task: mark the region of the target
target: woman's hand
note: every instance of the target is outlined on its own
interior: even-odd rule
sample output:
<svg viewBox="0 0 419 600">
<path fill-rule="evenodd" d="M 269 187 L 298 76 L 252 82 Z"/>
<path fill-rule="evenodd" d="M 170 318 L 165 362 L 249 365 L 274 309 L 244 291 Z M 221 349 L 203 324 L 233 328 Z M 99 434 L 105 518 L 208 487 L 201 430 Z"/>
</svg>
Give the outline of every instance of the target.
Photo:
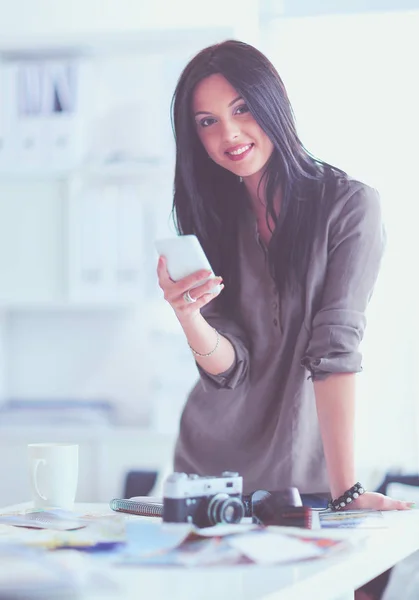
<svg viewBox="0 0 419 600">
<path fill-rule="evenodd" d="M 346 510 L 354 510 L 371 509 L 380 511 L 391 510 L 404 510 L 413 508 L 416 504 L 413 502 L 395 500 L 383 494 L 374 492 L 366 492 L 346 506 Z"/>
<path fill-rule="evenodd" d="M 192 318 L 200 313 L 200 309 L 207 304 L 218 295 L 224 287 L 221 277 L 212 278 L 203 284 L 193 288 L 196 284 L 212 275 L 210 271 L 201 270 L 176 282 L 171 279 L 168 273 L 165 257 L 161 256 L 158 263 L 157 272 L 160 287 L 163 291 L 165 300 L 170 304 L 181 322 Z M 187 291 L 196 302 L 187 302 L 184 297 Z M 218 293 L 211 293 L 211 290 L 220 284 L 220 289 Z"/>
</svg>

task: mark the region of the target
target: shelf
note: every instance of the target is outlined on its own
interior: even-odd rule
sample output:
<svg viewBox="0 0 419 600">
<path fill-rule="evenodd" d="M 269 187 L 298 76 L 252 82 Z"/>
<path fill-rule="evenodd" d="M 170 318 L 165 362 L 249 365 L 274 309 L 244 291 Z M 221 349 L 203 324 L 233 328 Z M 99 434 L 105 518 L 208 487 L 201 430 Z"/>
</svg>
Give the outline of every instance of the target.
<svg viewBox="0 0 419 600">
<path fill-rule="evenodd" d="M 198 49 L 225 39 L 232 36 L 233 26 L 210 26 L 176 29 L 165 29 L 162 37 L 162 30 L 155 29 L 131 31 L 116 33 L 65 33 L 61 35 L 35 35 L 19 37 L 15 36 L 8 38 L 3 35 L 0 44 L 0 60 L 8 61 L 20 59 L 76 57 L 102 57 L 108 55 L 143 53 L 147 55 L 154 54 L 160 55 L 166 52 L 184 51 L 189 52 L 194 45 Z"/>
<path fill-rule="evenodd" d="M 125 302 L 80 303 L 66 301 L 61 302 L 41 303 L 16 303 L 0 304 L 0 314 L 32 313 L 36 313 L 93 312 L 122 312 L 137 311 L 139 304 L 131 302 Z M 182 329 L 170 306 L 162 300 L 155 299 L 141 301 L 141 309 L 148 324 L 150 330 L 157 333 L 174 334 L 182 334 Z"/>
<path fill-rule="evenodd" d="M 54 170 L 42 169 L 21 171 L 17 170 L 9 171 L 0 171 L 0 182 L 13 182 L 17 181 L 21 182 L 28 181 L 65 181 L 73 177 L 99 179 L 116 179 L 133 180 L 137 179 L 143 181 L 145 176 L 150 173 L 164 173 L 174 177 L 174 164 L 159 158 L 150 158 L 142 161 L 122 163 L 83 165 L 72 169 L 62 169 Z"/>
<path fill-rule="evenodd" d="M 159 158 L 151 158 L 143 161 L 124 163 L 118 163 L 86 166 L 74 171 L 73 174 L 76 176 L 105 179 L 134 179 L 138 178 L 143 180 L 145 173 L 165 172 L 174 175 L 174 164 L 170 163 Z"/>
<path fill-rule="evenodd" d="M 64 439 L 68 439 L 72 441 L 99 441 L 108 442 L 113 439 L 117 442 L 119 440 L 126 441 L 132 439 L 134 443 L 139 441 L 158 442 L 170 441 L 174 436 L 173 434 L 163 433 L 150 426 L 148 427 L 140 424 L 136 425 L 119 425 L 115 424 L 103 425 L 97 425 L 93 424 L 85 425 L 75 425 L 71 426 L 65 425 L 59 426 L 54 422 L 49 424 L 37 425 L 26 425 L 28 424 L 0 426 L 1 438 L 4 441 L 9 438 L 15 442 L 26 442 L 27 440 L 40 439 L 44 438 L 53 441 L 60 441 Z"/>
<path fill-rule="evenodd" d="M 63 301 L 34 303 L 16 302 L 0 303 L 0 313 L 19 313 L 42 312 L 94 312 L 99 311 L 104 312 L 108 311 L 112 312 L 119 311 L 136 311 L 140 305 L 150 327 L 156 331 L 161 331 L 169 333 L 176 333 L 181 332 L 181 327 L 172 310 L 168 303 L 161 299 L 156 299 L 150 300 L 140 300 L 136 303 L 131 301 L 121 301 L 85 302 Z"/>
<path fill-rule="evenodd" d="M 19 313 L 42 312 L 95 312 L 99 311 L 104 312 L 108 311 L 112 312 L 119 311 L 136 310 L 136 305 L 132 303 L 115 303 L 108 302 L 96 303 L 78 303 L 67 301 L 62 302 L 32 303 L 14 303 L 0 304 L 0 313 Z"/>
<path fill-rule="evenodd" d="M 17 170 L 9 171 L 0 171 L 0 183 L 4 182 L 8 183 L 17 181 L 21 182 L 28 181 L 32 182 L 35 181 L 59 181 L 66 180 L 73 172 L 73 170 L 64 170 L 62 169 L 53 171 L 45 169 L 40 169 L 36 170 L 31 170 L 21 171 Z"/>
</svg>

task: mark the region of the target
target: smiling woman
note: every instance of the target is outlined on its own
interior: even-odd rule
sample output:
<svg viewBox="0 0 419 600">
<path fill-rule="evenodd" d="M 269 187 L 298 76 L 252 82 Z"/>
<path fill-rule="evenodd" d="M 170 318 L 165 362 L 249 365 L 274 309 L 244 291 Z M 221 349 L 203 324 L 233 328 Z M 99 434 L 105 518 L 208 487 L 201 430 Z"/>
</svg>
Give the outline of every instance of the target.
<svg viewBox="0 0 419 600">
<path fill-rule="evenodd" d="M 246 186 L 251 185 L 256 189 L 262 175 L 262 171 L 273 151 L 274 147 L 269 138 L 258 124 L 241 96 L 236 97 L 236 91 L 228 81 L 220 74 L 214 74 L 205 79 L 198 84 L 193 95 L 193 105 L 198 135 L 210 158 L 222 167 L 241 177 L 246 179 Z"/>
<path fill-rule="evenodd" d="M 268 59 L 254 47 L 237 41 L 228 41 L 202 50 L 185 68 L 176 87 L 173 106 L 176 153 L 174 212 L 180 234 L 195 234 L 201 242 L 215 272 L 223 278 L 225 289 L 212 295 L 207 287 L 194 285 L 204 276 L 200 272 L 175 282 L 168 275 L 164 258 L 159 259 L 158 280 L 182 327 L 195 358 L 200 376 L 186 403 L 182 417 L 174 464 L 176 470 L 207 476 L 234 470 L 243 476 L 244 492 L 297 487 L 307 501 L 309 494 L 323 494 L 335 500 L 331 508 L 342 511 L 349 504 L 355 508 L 404 509 L 410 504 L 364 490 L 356 477 L 354 455 L 355 374 L 362 370 L 359 348 L 365 329 L 365 312 L 379 272 L 384 243 L 379 196 L 374 189 L 312 155 L 305 148 L 297 134 L 290 102 L 280 77 Z M 191 290 L 194 303 L 184 301 Z"/>
</svg>

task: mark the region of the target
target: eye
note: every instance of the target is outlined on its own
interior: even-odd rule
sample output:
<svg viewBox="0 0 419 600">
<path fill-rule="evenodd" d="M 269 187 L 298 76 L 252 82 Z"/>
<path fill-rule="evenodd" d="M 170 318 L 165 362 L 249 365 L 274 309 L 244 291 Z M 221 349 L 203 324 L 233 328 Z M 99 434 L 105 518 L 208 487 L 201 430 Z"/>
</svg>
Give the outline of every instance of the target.
<svg viewBox="0 0 419 600">
<path fill-rule="evenodd" d="M 199 121 L 199 125 L 204 128 L 209 126 L 213 124 L 213 123 L 217 121 L 215 119 L 210 117 L 206 117 Z"/>
<path fill-rule="evenodd" d="M 248 113 L 249 111 L 249 109 L 247 105 L 245 104 L 241 104 L 243 105 L 238 106 L 235 111 L 235 114 L 241 114 Z"/>
</svg>

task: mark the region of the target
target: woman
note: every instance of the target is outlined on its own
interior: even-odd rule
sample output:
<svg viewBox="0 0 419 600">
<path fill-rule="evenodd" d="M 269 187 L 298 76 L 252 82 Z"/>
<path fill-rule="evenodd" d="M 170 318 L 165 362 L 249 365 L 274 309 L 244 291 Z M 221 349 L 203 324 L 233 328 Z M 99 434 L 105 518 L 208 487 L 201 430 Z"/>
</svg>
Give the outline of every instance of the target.
<svg viewBox="0 0 419 600">
<path fill-rule="evenodd" d="M 289 100 L 279 75 L 266 57 L 253 47 L 237 41 L 228 41 L 202 50 L 185 68 L 176 87 L 173 106 L 176 153 L 174 208 L 179 233 L 197 235 L 223 288 L 216 297 L 209 293 L 215 282 L 192 288 L 204 275 L 200 272 L 175 283 L 169 278 L 163 256 L 158 260 L 159 283 L 180 322 L 199 369 L 200 379 L 189 396 L 183 413 L 175 455 L 175 470 L 191 473 L 218 474 L 224 470 L 237 471 L 243 476 L 245 492 L 296 486 L 302 494 L 330 492 L 336 508 L 352 507 L 378 509 L 405 509 L 410 504 L 378 494 L 355 489 L 354 436 L 355 374 L 362 369 L 358 347 L 366 327 L 364 314 L 378 274 L 384 242 L 378 194 L 375 190 L 349 177 L 342 171 L 311 156 L 298 138 Z"/>
</svg>

